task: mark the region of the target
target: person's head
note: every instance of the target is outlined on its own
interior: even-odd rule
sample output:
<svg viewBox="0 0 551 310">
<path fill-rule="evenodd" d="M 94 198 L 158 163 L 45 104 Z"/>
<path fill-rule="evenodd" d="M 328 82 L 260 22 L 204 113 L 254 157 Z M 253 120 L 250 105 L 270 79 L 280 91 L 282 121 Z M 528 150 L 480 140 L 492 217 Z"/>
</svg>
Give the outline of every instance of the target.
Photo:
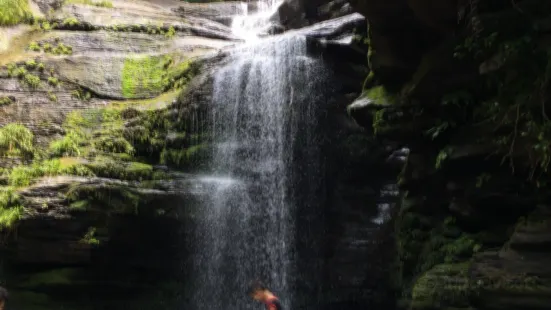
<svg viewBox="0 0 551 310">
<path fill-rule="evenodd" d="M 248 295 L 252 298 L 257 301 L 264 301 L 268 295 L 269 291 L 265 285 L 262 282 L 258 281 L 254 281 L 249 285 L 248 294 Z"/>
<path fill-rule="evenodd" d="M 0 310 L 3 310 L 8 299 L 8 292 L 5 288 L 1 287 L 0 288 Z"/>
</svg>

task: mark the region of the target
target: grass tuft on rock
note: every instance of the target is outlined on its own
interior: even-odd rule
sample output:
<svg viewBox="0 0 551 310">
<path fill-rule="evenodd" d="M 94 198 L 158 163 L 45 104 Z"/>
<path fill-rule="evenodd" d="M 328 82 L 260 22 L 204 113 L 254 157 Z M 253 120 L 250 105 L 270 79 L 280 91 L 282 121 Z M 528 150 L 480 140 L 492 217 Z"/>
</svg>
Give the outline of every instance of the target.
<svg viewBox="0 0 551 310">
<path fill-rule="evenodd" d="M 18 123 L 12 123 L 6 125 L 0 129 L 0 154 L 4 156 L 10 157 L 15 156 L 17 157 L 22 156 L 32 156 L 34 149 L 33 143 L 34 137 L 33 133 L 27 128 L 23 125 Z"/>
<path fill-rule="evenodd" d="M 19 196 L 15 192 L 13 188 L 9 187 L 0 188 L 0 230 L 4 229 L 8 229 L 12 227 L 16 221 L 20 218 L 23 212 L 23 208 L 20 206 Z"/>
<path fill-rule="evenodd" d="M 10 97 L 2 96 L 4 97 L 0 97 L 0 106 L 9 105 L 14 103 L 14 102 Z"/>
<path fill-rule="evenodd" d="M 37 88 L 40 84 L 40 79 L 38 76 L 31 74 L 26 74 L 23 79 L 24 83 L 30 87 L 33 88 Z"/>
<path fill-rule="evenodd" d="M 75 164 L 66 166 L 62 165 L 62 161 L 59 159 L 50 159 L 52 160 L 36 161 L 30 165 L 23 165 L 15 167 L 12 169 L 5 172 L 7 176 L 9 186 L 20 187 L 28 186 L 37 178 L 49 176 L 49 177 L 61 175 L 93 176 L 95 175 L 91 170 L 80 164 Z"/>
<path fill-rule="evenodd" d="M 32 16 L 29 5 L 28 0 L 0 0 L 0 26 L 6 26 L 15 25 L 29 20 Z"/>
</svg>

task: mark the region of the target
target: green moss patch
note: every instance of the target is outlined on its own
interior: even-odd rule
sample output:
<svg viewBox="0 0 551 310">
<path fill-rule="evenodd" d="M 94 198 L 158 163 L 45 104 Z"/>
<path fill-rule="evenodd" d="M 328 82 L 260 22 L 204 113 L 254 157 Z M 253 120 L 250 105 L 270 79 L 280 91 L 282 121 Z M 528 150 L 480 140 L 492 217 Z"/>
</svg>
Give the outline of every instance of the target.
<svg viewBox="0 0 551 310">
<path fill-rule="evenodd" d="M 165 56 L 134 56 L 126 58 L 124 64 L 121 81 L 122 92 L 124 97 L 129 99 L 144 98 L 157 96 L 166 91 L 173 89 L 180 89 L 184 88 L 191 78 L 197 74 L 200 66 L 188 59 L 175 61 L 171 56 L 167 55 Z"/>
<path fill-rule="evenodd" d="M 165 76 L 165 71 L 167 59 L 165 57 L 153 56 L 133 56 L 125 59 L 122 75 L 122 92 L 124 97 L 129 98 L 138 98 L 137 92 L 140 90 L 140 92 L 161 93 L 163 90 L 163 80 Z"/>
<path fill-rule="evenodd" d="M 66 195 L 69 200 L 75 202 L 86 200 L 86 208 L 90 211 L 97 211 L 109 213 L 137 213 L 139 205 L 146 202 L 146 197 L 140 194 L 134 189 L 124 185 L 112 184 L 107 183 L 105 184 L 100 184 L 90 185 L 78 184 L 74 186 L 68 191 Z"/>
<path fill-rule="evenodd" d="M 469 297 L 471 293 L 468 272 L 470 264 L 469 262 L 457 264 L 447 264 L 437 265 L 429 271 L 425 273 L 415 282 L 412 293 L 412 302 L 411 309 L 415 310 L 428 309 L 447 309 L 447 307 L 460 308 L 469 308 Z"/>
<path fill-rule="evenodd" d="M 371 88 L 364 91 L 363 96 L 372 100 L 377 104 L 383 105 L 390 104 L 396 102 L 396 95 L 390 93 L 385 87 L 381 85 L 382 86 L 376 86 Z"/>
<path fill-rule="evenodd" d="M 22 187 L 30 185 L 34 179 L 46 176 L 68 175 L 89 176 L 93 176 L 93 172 L 80 164 L 78 165 L 63 166 L 60 159 L 50 159 L 52 160 L 36 161 L 30 165 L 25 165 L 17 166 L 4 172 L 8 180 L 9 185 L 16 187 Z"/>
<path fill-rule="evenodd" d="M 161 179 L 165 177 L 164 173 L 155 170 L 151 165 L 139 162 L 124 162 L 111 157 L 101 156 L 90 163 L 85 165 L 98 176 L 123 180 L 128 180 L 139 181 Z"/>
</svg>

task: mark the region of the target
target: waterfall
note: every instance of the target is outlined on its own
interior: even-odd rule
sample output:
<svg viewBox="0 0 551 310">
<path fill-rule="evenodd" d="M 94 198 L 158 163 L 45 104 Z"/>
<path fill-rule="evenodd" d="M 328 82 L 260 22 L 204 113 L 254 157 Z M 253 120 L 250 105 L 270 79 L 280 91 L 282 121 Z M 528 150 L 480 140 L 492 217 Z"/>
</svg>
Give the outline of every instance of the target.
<svg viewBox="0 0 551 310">
<path fill-rule="evenodd" d="M 242 3 L 243 7 L 242 14 L 234 17 L 232 24 L 232 32 L 236 35 L 248 41 L 254 41 L 259 39 L 258 35 L 267 32 L 270 27 L 274 22 L 270 19 L 276 12 L 278 7 L 284 1 L 278 0 L 265 0 L 257 2 L 257 10 L 254 12 L 249 12 L 247 3 Z"/>
<path fill-rule="evenodd" d="M 296 210 L 298 204 L 306 208 L 314 195 L 310 189 L 315 182 L 295 187 L 306 177 L 315 176 L 308 170 L 314 166 L 305 159 L 316 162 L 315 140 L 316 108 L 309 103 L 315 102 L 323 70 L 320 60 L 308 56 L 305 37 L 284 35 L 261 40 L 254 35 L 269 24 L 267 12 L 274 12 L 275 2 L 266 1 L 260 13 L 238 17 L 234 23 L 234 30 L 252 40 L 232 50 L 226 65 L 215 72 L 212 108 L 212 132 L 215 145 L 212 163 L 212 178 L 223 180 L 204 204 L 195 239 L 196 251 L 191 309 L 216 309 L 239 310 L 260 308 L 245 293 L 250 280 L 261 279 L 279 296 L 286 309 L 292 309 L 295 277 L 298 273 L 295 262 Z"/>
</svg>

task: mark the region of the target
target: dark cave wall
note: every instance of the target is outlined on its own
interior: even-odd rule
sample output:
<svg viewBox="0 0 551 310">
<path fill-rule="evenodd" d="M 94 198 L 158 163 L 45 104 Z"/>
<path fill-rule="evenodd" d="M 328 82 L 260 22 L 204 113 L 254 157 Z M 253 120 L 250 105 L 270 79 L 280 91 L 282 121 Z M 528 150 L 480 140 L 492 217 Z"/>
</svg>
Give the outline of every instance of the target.
<svg viewBox="0 0 551 310">
<path fill-rule="evenodd" d="M 511 3 L 492 1 L 474 1 L 470 2 L 440 1 L 437 5 L 427 1 L 358 1 L 352 5 L 368 18 L 370 50 L 368 57 L 372 74 L 367 78 L 363 96 L 350 107 L 351 115 L 366 128 L 370 128 L 380 139 L 393 141 L 410 149 L 408 161 L 397 179 L 404 196 L 396 221 L 396 238 L 400 268 L 397 273 L 401 292 L 399 307 L 406 309 L 545 309 L 549 308 L 549 272 L 542 262 L 551 258 L 547 250 L 549 225 L 549 208 L 547 154 L 550 145 L 547 114 L 549 50 L 549 28 L 544 25 L 551 13 L 548 1 L 526 1 Z M 398 22 L 389 16 L 405 16 Z"/>
</svg>

